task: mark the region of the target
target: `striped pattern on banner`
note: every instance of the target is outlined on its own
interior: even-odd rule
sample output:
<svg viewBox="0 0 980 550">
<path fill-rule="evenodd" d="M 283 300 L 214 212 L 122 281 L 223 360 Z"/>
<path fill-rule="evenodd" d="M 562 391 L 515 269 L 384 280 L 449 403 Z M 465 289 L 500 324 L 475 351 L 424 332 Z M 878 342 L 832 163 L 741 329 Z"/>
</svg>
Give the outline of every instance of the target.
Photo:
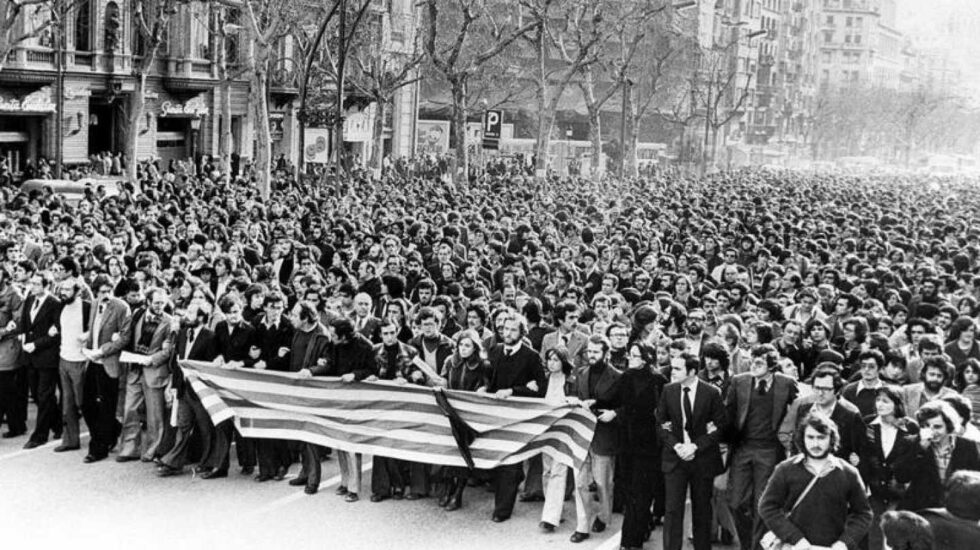
<svg viewBox="0 0 980 550">
<path fill-rule="evenodd" d="M 231 418 L 244 437 L 296 440 L 349 451 L 426 463 L 465 467 L 447 416 L 439 407 L 432 388 L 388 382 L 344 383 L 337 378 L 299 378 L 292 374 L 244 369 L 228 369 L 194 361 L 179 361 L 185 374 L 215 424 Z M 469 447 L 476 468 L 490 469 L 500 465 L 517 463 L 542 452 L 565 464 L 576 468 L 585 459 L 593 436 L 596 419 L 588 410 L 573 404 L 555 406 L 538 399 L 513 398 L 499 399 L 489 395 L 446 390 L 446 396 L 461 418 L 479 434 Z"/>
</svg>

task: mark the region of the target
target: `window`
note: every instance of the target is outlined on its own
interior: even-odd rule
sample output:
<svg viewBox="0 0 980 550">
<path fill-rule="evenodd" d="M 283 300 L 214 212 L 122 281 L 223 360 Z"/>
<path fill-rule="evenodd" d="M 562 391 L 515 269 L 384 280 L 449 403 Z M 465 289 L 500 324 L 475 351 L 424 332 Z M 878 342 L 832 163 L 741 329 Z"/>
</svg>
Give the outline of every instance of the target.
<svg viewBox="0 0 980 550">
<path fill-rule="evenodd" d="M 851 17 L 847 17 L 846 19 L 845 26 L 848 27 L 852 27 L 853 25 L 853 18 Z"/>
<path fill-rule="evenodd" d="M 855 35 L 854 38 L 854 43 L 857 44 L 861 44 L 861 35 Z"/>
<path fill-rule="evenodd" d="M 831 51 L 823 51 L 822 54 L 822 62 L 825 63 L 832 63 L 833 59 L 833 52 Z"/>
<path fill-rule="evenodd" d="M 834 35 L 833 31 L 825 31 L 824 34 L 824 42 L 827 43 L 832 43 L 834 40 Z"/>
<path fill-rule="evenodd" d="M 845 35 L 845 42 L 846 44 L 850 44 L 852 41 L 852 37 L 849 33 L 848 35 Z"/>
<path fill-rule="evenodd" d="M 91 42 L 90 38 L 91 28 L 90 22 L 91 12 L 90 2 L 85 0 L 79 3 L 75 15 L 74 44 L 75 50 L 85 52 L 91 50 Z"/>
<path fill-rule="evenodd" d="M 116 2 L 110 2 L 106 5 L 105 12 L 104 35 L 104 48 L 107 53 L 112 53 L 117 51 L 121 45 L 122 24 L 119 7 Z"/>
<path fill-rule="evenodd" d="M 830 15 L 826 17 L 826 24 L 829 25 L 834 25 L 834 16 Z"/>
</svg>

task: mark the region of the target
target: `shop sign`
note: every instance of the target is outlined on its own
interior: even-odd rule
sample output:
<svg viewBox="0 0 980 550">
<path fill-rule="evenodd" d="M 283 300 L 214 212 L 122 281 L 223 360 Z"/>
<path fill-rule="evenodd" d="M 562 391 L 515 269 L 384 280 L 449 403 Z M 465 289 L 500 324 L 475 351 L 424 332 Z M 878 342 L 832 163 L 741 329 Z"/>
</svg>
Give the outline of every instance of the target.
<svg viewBox="0 0 980 550">
<path fill-rule="evenodd" d="M 372 136 L 371 127 L 371 119 L 366 112 L 362 112 L 354 113 L 347 116 L 344 121 L 344 140 L 347 142 L 363 142 L 370 141 Z"/>
<path fill-rule="evenodd" d="M 56 106 L 51 100 L 51 91 L 50 87 L 45 87 L 20 99 L 6 95 L 0 95 L 0 112 L 52 113 L 56 110 Z"/>
<path fill-rule="evenodd" d="M 203 99 L 199 98 L 195 98 L 183 103 L 168 101 L 163 102 L 160 107 L 162 116 L 178 116 L 185 115 L 199 117 L 209 115 L 209 110 Z"/>
</svg>

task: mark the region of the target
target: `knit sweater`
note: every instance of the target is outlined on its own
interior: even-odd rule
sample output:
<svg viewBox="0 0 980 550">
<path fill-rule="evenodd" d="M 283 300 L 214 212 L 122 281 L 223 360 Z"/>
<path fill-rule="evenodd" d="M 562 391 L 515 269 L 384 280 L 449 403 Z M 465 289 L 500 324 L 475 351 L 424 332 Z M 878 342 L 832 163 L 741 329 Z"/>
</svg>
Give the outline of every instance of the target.
<svg viewBox="0 0 980 550">
<path fill-rule="evenodd" d="M 797 455 L 778 464 L 767 485 L 759 504 L 759 513 L 768 528 L 784 543 L 795 544 L 804 537 L 813 545 L 829 547 L 839 540 L 845 543 L 849 549 L 856 550 L 859 543 L 868 531 L 872 518 L 872 512 L 868 502 L 864 485 L 856 469 L 848 463 L 831 455 L 832 470 L 818 481 L 790 516 L 788 512 L 814 476 L 806 467 L 803 455 Z"/>
</svg>

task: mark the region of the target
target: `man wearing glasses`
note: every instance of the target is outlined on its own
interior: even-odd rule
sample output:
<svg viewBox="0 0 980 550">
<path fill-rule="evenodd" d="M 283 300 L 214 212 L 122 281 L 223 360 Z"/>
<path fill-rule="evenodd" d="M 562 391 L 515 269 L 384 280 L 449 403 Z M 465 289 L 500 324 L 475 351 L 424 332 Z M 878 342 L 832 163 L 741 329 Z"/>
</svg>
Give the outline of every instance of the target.
<svg viewBox="0 0 980 550">
<path fill-rule="evenodd" d="M 798 432 L 804 428 L 803 421 L 811 411 L 818 411 L 831 419 L 837 425 L 840 437 L 840 444 L 834 455 L 856 466 L 866 440 L 866 426 L 858 408 L 850 402 L 837 398 L 843 386 L 843 381 L 836 365 L 832 363 L 821 363 L 813 373 L 812 388 L 814 392 L 814 401 L 801 404 L 798 410 Z M 796 449 L 798 453 L 803 449 Z"/>
</svg>

